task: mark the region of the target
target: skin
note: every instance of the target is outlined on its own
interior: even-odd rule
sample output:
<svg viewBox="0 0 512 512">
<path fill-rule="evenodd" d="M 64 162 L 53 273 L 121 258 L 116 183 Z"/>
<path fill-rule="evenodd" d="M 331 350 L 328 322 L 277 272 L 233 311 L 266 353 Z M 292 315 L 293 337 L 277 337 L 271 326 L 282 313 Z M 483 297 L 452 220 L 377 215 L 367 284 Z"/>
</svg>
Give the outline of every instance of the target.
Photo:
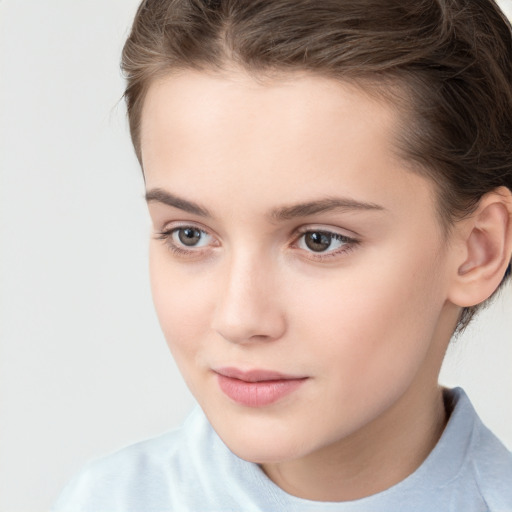
<svg viewBox="0 0 512 512">
<path fill-rule="evenodd" d="M 142 112 L 141 149 L 154 234 L 150 243 L 150 269 L 154 302 L 166 340 L 187 383 L 216 431 L 235 455 L 260 464 L 267 475 L 286 492 L 303 498 L 325 501 L 353 500 L 382 491 L 404 479 L 420 465 L 440 437 L 447 417 L 437 379 L 444 354 L 461 308 L 450 299 L 458 266 L 467 257 L 461 244 L 447 240 L 436 214 L 434 184 L 412 171 L 395 153 L 392 136 L 399 128 L 399 115 L 388 105 L 351 86 L 309 75 L 290 75 L 262 85 L 237 70 L 224 75 L 187 71 L 151 85 Z M 214 368 L 268 369 L 307 378 L 297 390 L 277 402 L 263 407 L 248 407 L 234 402 L 220 390 Z M 372 208 L 340 207 L 319 212 L 290 210 L 295 205 L 335 198 L 371 204 Z M 332 232 L 342 236 L 321 253 L 306 246 L 303 232 Z M 179 241 L 179 227 L 202 229 L 197 246 L 188 247 Z"/>
</svg>

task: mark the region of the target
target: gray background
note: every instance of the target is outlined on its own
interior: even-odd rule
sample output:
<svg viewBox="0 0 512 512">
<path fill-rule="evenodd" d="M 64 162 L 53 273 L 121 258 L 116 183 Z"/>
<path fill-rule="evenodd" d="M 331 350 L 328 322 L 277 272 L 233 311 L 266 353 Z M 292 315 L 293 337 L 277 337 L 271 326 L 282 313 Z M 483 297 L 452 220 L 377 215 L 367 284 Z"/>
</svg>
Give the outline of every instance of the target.
<svg viewBox="0 0 512 512">
<path fill-rule="evenodd" d="M 147 245 L 149 222 L 143 199 L 143 182 L 130 144 L 121 97 L 124 85 L 118 67 L 120 51 L 139 0 L 0 0 L 0 259 L 0 512 L 44 512 L 67 480 L 88 460 L 178 425 L 194 404 L 169 355 L 152 307 L 147 274 Z M 485 422 L 512 448 L 512 292 L 510 288 L 451 349 L 441 379 L 444 384 L 464 386 Z M 501 4 L 512 16 L 512 0 L 502 0 Z"/>
</svg>

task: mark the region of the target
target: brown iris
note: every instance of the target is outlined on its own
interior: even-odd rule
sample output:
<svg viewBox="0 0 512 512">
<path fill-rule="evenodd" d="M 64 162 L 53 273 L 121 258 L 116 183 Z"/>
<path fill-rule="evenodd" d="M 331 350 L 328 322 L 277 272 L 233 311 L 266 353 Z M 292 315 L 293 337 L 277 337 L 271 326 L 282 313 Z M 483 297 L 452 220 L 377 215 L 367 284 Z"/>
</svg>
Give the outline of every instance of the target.
<svg viewBox="0 0 512 512">
<path fill-rule="evenodd" d="M 190 246 L 194 246 L 200 241 L 201 237 L 201 231 L 197 229 L 193 228 L 181 228 L 178 232 L 178 237 L 180 241 L 183 245 Z"/>
<path fill-rule="evenodd" d="M 310 232 L 305 234 L 304 240 L 307 247 L 313 251 L 317 252 L 321 252 L 326 250 L 331 246 L 332 237 L 328 233 L 320 232 Z"/>
</svg>

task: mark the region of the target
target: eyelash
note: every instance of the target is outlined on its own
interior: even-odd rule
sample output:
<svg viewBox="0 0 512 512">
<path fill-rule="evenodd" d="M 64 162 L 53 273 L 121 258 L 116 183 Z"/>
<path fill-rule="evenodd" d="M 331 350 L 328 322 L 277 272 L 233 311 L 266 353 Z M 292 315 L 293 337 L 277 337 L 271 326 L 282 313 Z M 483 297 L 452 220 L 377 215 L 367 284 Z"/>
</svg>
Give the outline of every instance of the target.
<svg viewBox="0 0 512 512">
<path fill-rule="evenodd" d="M 343 246 L 338 249 L 329 251 L 324 253 L 304 250 L 308 254 L 307 258 L 318 261 L 322 261 L 329 258 L 338 257 L 351 251 L 360 243 L 357 239 L 346 236 L 339 233 L 323 229 L 316 229 L 309 227 L 305 228 L 300 228 L 290 247 L 296 247 L 300 240 L 308 233 L 314 233 L 326 235 L 332 240 L 343 242 Z M 167 248 L 174 254 L 181 257 L 190 257 L 199 256 L 205 251 L 197 248 L 186 249 L 182 246 L 177 245 L 172 238 L 173 234 L 185 229 L 191 229 L 199 231 L 203 235 L 207 235 L 212 236 L 205 230 L 193 225 L 183 225 L 173 227 L 169 229 L 158 232 L 154 238 L 164 241 Z"/>
<path fill-rule="evenodd" d="M 169 229 L 158 232 L 155 237 L 158 240 L 164 241 L 165 246 L 174 254 L 178 256 L 185 257 L 189 257 L 195 255 L 199 255 L 202 251 L 193 248 L 191 249 L 186 249 L 176 244 L 172 239 L 172 235 L 180 230 L 191 229 L 199 231 L 203 235 L 208 235 L 207 231 L 204 230 L 196 226 L 190 225 L 183 225 L 179 226 L 176 226 Z"/>
<path fill-rule="evenodd" d="M 360 243 L 357 239 L 346 236 L 339 233 L 320 228 L 318 229 L 308 227 L 298 229 L 298 235 L 292 245 L 297 245 L 299 242 L 306 234 L 311 233 L 322 234 L 328 236 L 332 241 L 333 239 L 344 243 L 340 248 L 326 252 L 321 252 L 307 251 L 308 258 L 320 261 L 341 256 L 346 254 L 354 249 Z"/>
</svg>

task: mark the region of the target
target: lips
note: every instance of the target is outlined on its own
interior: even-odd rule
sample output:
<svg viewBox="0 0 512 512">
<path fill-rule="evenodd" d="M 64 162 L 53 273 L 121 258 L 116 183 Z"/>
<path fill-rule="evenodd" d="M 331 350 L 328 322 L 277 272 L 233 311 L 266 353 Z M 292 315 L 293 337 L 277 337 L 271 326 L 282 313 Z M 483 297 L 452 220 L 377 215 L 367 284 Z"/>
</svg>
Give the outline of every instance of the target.
<svg viewBox="0 0 512 512">
<path fill-rule="evenodd" d="M 223 393 L 233 401 L 241 405 L 252 407 L 261 407 L 272 404 L 278 401 L 297 390 L 307 379 L 307 377 L 288 375 L 272 371 L 259 369 L 244 371 L 230 367 L 224 368 L 216 369 L 218 385 Z"/>
</svg>

